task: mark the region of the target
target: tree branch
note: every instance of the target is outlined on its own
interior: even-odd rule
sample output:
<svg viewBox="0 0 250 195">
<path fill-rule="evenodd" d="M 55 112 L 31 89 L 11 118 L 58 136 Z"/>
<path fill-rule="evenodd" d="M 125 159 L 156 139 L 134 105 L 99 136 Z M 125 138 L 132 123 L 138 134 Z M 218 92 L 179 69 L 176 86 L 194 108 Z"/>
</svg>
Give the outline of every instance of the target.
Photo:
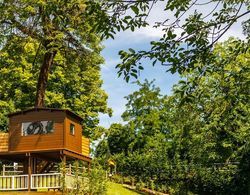
<svg viewBox="0 0 250 195">
<path fill-rule="evenodd" d="M 24 34 L 29 36 L 35 39 L 42 39 L 42 36 L 39 35 L 39 33 L 31 28 L 26 27 L 16 20 L 14 19 L 9 20 L 11 21 L 7 21 L 5 20 L 1 21 L 1 23 L 10 25 L 14 25 L 18 30 Z"/>
</svg>

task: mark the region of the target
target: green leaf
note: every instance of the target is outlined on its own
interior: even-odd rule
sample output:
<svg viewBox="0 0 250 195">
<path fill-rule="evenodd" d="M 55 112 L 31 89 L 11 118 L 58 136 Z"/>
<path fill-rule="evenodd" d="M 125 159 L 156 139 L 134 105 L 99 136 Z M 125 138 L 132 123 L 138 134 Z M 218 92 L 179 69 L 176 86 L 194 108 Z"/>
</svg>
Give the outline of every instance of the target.
<svg viewBox="0 0 250 195">
<path fill-rule="evenodd" d="M 136 6 L 131 6 L 131 8 L 136 15 L 140 14 L 139 13 L 139 8 Z"/>
</svg>

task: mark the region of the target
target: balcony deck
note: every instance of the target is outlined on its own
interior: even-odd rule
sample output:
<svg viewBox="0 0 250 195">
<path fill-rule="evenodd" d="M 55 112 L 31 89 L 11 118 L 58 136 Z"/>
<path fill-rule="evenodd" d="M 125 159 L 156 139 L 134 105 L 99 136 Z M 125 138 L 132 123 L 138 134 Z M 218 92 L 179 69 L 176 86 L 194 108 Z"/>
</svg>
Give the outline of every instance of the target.
<svg viewBox="0 0 250 195">
<path fill-rule="evenodd" d="M 9 152 L 8 148 L 9 142 L 9 137 L 8 133 L 0 133 L 0 153 L 5 153 L 5 154 Z M 90 153 L 90 149 L 89 148 L 90 142 L 88 138 L 82 137 L 82 155 L 86 157 L 89 157 Z M 12 153 L 14 153 L 13 151 Z"/>
</svg>

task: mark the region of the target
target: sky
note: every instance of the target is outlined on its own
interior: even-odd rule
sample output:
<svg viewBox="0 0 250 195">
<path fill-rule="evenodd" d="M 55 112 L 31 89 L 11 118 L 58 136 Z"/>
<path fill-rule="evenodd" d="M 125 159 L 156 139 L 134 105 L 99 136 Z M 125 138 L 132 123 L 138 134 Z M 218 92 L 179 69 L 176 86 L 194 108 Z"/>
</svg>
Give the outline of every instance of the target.
<svg viewBox="0 0 250 195">
<path fill-rule="evenodd" d="M 118 53 L 121 50 L 130 48 L 139 49 L 139 48 L 144 49 L 148 47 L 150 40 L 155 37 L 151 37 L 149 33 L 148 37 L 146 34 L 142 36 L 131 33 L 123 33 L 118 36 L 116 40 L 109 40 L 105 42 L 105 48 L 102 54 L 105 58 L 106 62 L 102 67 L 101 73 L 103 81 L 103 89 L 108 93 L 109 97 L 108 102 L 108 106 L 113 109 L 113 115 L 111 118 L 106 115 L 100 115 L 100 124 L 105 127 L 109 127 L 111 123 L 118 122 L 122 122 L 120 115 L 125 111 L 125 107 L 126 101 L 124 97 L 130 94 L 138 89 L 137 85 L 131 81 L 132 82 L 127 83 L 122 77 L 118 78 L 117 71 L 115 67 L 120 61 Z M 146 79 L 150 81 L 155 80 L 155 85 L 161 88 L 162 94 L 171 94 L 171 88 L 173 84 L 178 82 L 179 78 L 177 74 L 173 75 L 170 73 L 166 72 L 166 67 L 164 67 L 156 64 L 154 68 L 149 61 L 143 63 L 144 70 L 140 72 L 139 80 L 142 82 Z"/>
<path fill-rule="evenodd" d="M 159 2 L 152 10 L 149 18 L 148 19 L 150 26 L 142 29 L 137 30 L 133 32 L 128 31 L 119 33 L 116 35 L 114 41 L 113 39 L 107 40 L 103 43 L 105 47 L 102 54 L 105 59 L 105 64 L 102 65 L 101 74 L 103 81 L 103 88 L 109 96 L 108 102 L 108 106 L 113 109 L 113 114 L 112 118 L 107 115 L 100 114 L 100 125 L 107 128 L 113 123 L 117 123 L 122 122 L 121 115 L 125 110 L 126 99 L 124 97 L 139 89 L 137 85 L 131 82 L 127 83 L 125 81 L 122 77 L 118 79 L 117 70 L 115 67 L 120 61 L 118 53 L 121 50 L 127 50 L 128 48 L 132 48 L 136 50 L 146 50 L 149 46 L 150 41 L 155 40 L 159 40 L 163 34 L 160 28 L 153 28 L 154 21 L 164 20 L 166 17 L 166 13 L 171 22 L 174 18 L 172 15 L 163 11 L 163 4 Z M 171 95 L 172 86 L 177 83 L 180 78 L 178 74 L 172 74 L 166 71 L 166 67 L 156 64 L 155 67 L 152 67 L 152 62 L 148 61 L 144 61 L 142 65 L 144 66 L 144 70 L 140 72 L 139 80 L 143 82 L 146 78 L 150 81 L 155 80 L 155 85 L 160 87 L 162 94 Z M 228 31 L 219 41 L 223 41 L 227 39 L 231 36 L 237 37 L 243 39 L 241 21 L 240 21 L 231 27 Z M 209 13 L 209 8 L 205 7 L 200 7 L 201 11 Z M 211 6 L 210 9 L 214 9 Z"/>
</svg>

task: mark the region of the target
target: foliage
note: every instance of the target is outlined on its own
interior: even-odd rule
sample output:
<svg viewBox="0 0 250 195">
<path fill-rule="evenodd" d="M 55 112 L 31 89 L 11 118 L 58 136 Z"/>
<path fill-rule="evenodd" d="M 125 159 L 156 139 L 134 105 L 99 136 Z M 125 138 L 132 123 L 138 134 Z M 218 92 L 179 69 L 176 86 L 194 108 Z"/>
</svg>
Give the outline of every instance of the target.
<svg viewBox="0 0 250 195">
<path fill-rule="evenodd" d="M 107 185 L 106 172 L 98 165 L 94 165 L 91 170 L 90 173 L 89 177 L 90 189 L 89 194 L 94 195 L 99 195 L 106 194 L 107 189 Z"/>
<path fill-rule="evenodd" d="M 131 48 L 127 51 L 120 51 L 120 56 L 123 62 L 117 65 L 119 75 L 123 74 L 127 81 L 132 77 L 137 77 L 139 71 L 143 69 L 141 63 L 141 59 L 146 58 L 153 60 L 153 66 L 158 62 L 169 67 L 168 71 L 181 73 L 186 70 L 193 69 L 195 64 L 200 62 L 204 64 L 208 64 L 214 59 L 211 50 L 216 42 L 230 29 L 233 24 L 237 23 L 239 19 L 249 16 L 250 12 L 249 2 L 245 0 L 233 1 L 196 1 L 190 0 L 180 1 L 176 0 L 172 1 L 149 0 L 143 1 L 108 1 L 102 0 L 99 6 L 103 8 L 102 10 L 111 12 L 110 15 L 103 18 L 99 17 L 100 22 L 96 22 L 100 32 L 104 32 L 105 37 L 113 37 L 116 31 L 129 29 L 133 31 L 137 28 L 141 28 L 147 26 L 151 11 L 156 7 L 162 7 L 162 11 L 167 14 L 165 18 L 154 21 L 154 27 L 162 29 L 163 35 L 160 40 L 155 40 L 150 43 L 151 47 L 149 51 L 136 51 Z M 244 31 L 247 36 L 248 33 L 249 19 L 244 21 Z M 172 14 L 174 19 L 171 20 L 169 16 Z M 91 6 L 96 11 L 97 6 Z M 198 71 L 201 75 L 202 70 Z M 100 12 L 95 13 L 100 15 Z"/>
<path fill-rule="evenodd" d="M 62 191 L 67 193 L 68 194 L 80 194 L 99 195 L 106 194 L 107 188 L 107 184 L 106 173 L 97 163 L 93 162 L 93 163 L 90 170 L 87 169 L 85 165 L 77 161 L 75 161 L 71 171 L 72 171 L 72 175 L 68 179 L 66 174 L 67 170 L 65 165 L 64 164 L 60 164 L 60 170 L 62 175 L 61 179 L 62 187 Z M 69 184 L 75 186 L 75 188 L 71 189 L 67 189 L 67 184 Z"/>
<path fill-rule="evenodd" d="M 92 29 L 95 22 L 94 16 L 90 15 L 86 9 L 87 5 L 85 1 L 73 0 L 66 2 L 62 0 L 57 1 L 51 0 L 27 0 L 16 1 L 8 0 L 4 0 L 0 2 L 0 11 L 1 15 L 0 24 L 0 51 L 1 59 L 0 63 L 1 69 L 1 82 L 6 79 L 0 93 L 0 97 L 4 104 L 7 98 L 10 103 L 12 110 L 30 107 L 35 103 L 36 107 L 47 106 L 63 108 L 70 108 L 81 116 L 86 120 L 85 126 L 92 128 L 98 124 L 98 112 L 111 113 L 106 104 L 107 96 L 104 91 L 100 89 L 102 82 L 100 79 L 100 64 L 104 62 L 100 55 L 102 47 L 100 43 L 100 36 Z"/>
<path fill-rule="evenodd" d="M 140 179 L 140 181 L 136 183 L 136 190 L 137 190 L 141 191 L 145 186 L 145 185 Z"/>
<path fill-rule="evenodd" d="M 242 30 L 248 41 L 249 48 L 249 24 L 250 5 L 248 0 L 228 0 L 218 1 L 186 0 L 182 1 L 176 0 L 169 1 L 159 0 L 148 0 L 138 1 L 134 0 L 128 1 L 123 0 L 117 1 L 101 0 L 103 1 L 91 1 L 87 9 L 96 16 L 97 20 L 95 24 L 95 30 L 101 33 L 103 38 L 114 38 L 116 33 L 120 31 L 130 30 L 133 31 L 137 28 L 143 28 L 150 25 L 162 31 L 162 37 L 158 40 L 151 40 L 149 50 L 135 50 L 131 48 L 119 52 L 122 62 L 115 67 L 118 69 L 118 76 L 122 75 L 127 82 L 133 78 L 137 79 L 139 72 L 144 69 L 143 60 L 148 59 L 152 61 L 152 65 L 160 64 L 166 66 L 166 70 L 175 73 L 184 74 L 182 73 L 197 71 L 197 76 L 202 76 L 209 70 L 205 67 L 216 62 L 216 56 L 213 50 L 217 42 L 236 24 L 242 19 Z M 162 8 L 163 17 L 151 22 L 151 16 L 153 8 L 157 9 Z M 182 91 L 188 95 L 196 87 L 197 83 L 192 81 L 192 85 L 186 84 Z M 232 48 L 231 54 L 237 55 L 238 51 L 242 46 Z M 204 67 L 197 67 L 196 64 L 202 64 Z"/>
<path fill-rule="evenodd" d="M 116 174 L 112 176 L 111 180 L 116 183 L 123 184 L 124 180 L 123 182 L 124 179 L 121 175 L 117 174 Z"/>
<path fill-rule="evenodd" d="M 0 131 L 7 132 L 8 128 L 7 123 L 8 125 L 8 119 L 7 115 L 10 113 L 14 112 L 15 108 L 14 110 L 14 104 L 12 100 L 6 101 L 0 100 L 0 111 L 1 109 L 0 116 Z"/>
<path fill-rule="evenodd" d="M 63 108 L 72 110 L 85 119 L 84 121 L 85 131 L 94 132 L 94 128 L 98 130 L 97 126 L 99 122 L 98 117 L 98 113 L 106 113 L 111 114 L 111 110 L 107 106 L 107 94 L 101 89 L 102 83 L 100 76 L 100 64 L 103 63 L 103 59 L 96 53 L 92 53 L 86 56 L 80 56 L 72 52 L 66 56 L 62 53 L 58 52 L 54 60 L 55 66 L 51 67 L 51 72 L 48 79 L 45 103 L 47 107 L 58 108 Z M 1 110 L 0 119 L 0 130 L 7 130 L 7 114 L 14 111 L 26 109 L 32 107 L 35 101 L 36 85 L 40 66 L 38 62 L 34 63 L 34 59 L 41 59 L 45 51 L 41 47 L 38 54 L 37 53 L 39 43 L 30 38 L 22 39 L 24 38 L 13 37 L 6 46 L 1 49 L 0 57 L 0 80 L 1 84 L 0 89 L 0 106 Z"/>
<path fill-rule="evenodd" d="M 154 86 L 152 82 L 139 83 L 140 89 L 127 97 L 128 102 L 126 111 L 122 115 L 127 124 L 116 126 L 115 132 L 120 132 L 112 135 L 113 127 L 111 126 L 104 140 L 109 151 L 110 157 L 117 163 L 117 170 L 121 175 L 135 177 L 137 182 L 142 181 L 152 188 L 161 188 L 175 194 L 191 191 L 200 194 L 247 194 L 249 183 L 249 146 L 250 140 L 249 123 L 250 119 L 249 110 L 249 61 L 250 51 L 247 43 L 232 38 L 227 41 L 216 45 L 213 52 L 216 57 L 213 63 L 206 65 L 199 63 L 195 64 L 196 68 L 192 71 L 187 71 L 182 74 L 183 78 L 173 89 L 175 93 L 171 96 L 161 96 L 159 89 Z M 188 95 L 182 91 L 186 86 L 196 83 Z M 207 71 L 204 75 L 200 75 L 199 68 L 205 67 Z M 124 139 L 127 145 L 124 150 L 119 150 L 123 145 L 123 141 L 119 139 Z M 113 142 L 117 135 L 126 135 L 118 138 L 118 142 Z M 236 54 L 234 49 L 239 50 Z M 132 138 L 128 141 L 127 137 Z"/>
</svg>

